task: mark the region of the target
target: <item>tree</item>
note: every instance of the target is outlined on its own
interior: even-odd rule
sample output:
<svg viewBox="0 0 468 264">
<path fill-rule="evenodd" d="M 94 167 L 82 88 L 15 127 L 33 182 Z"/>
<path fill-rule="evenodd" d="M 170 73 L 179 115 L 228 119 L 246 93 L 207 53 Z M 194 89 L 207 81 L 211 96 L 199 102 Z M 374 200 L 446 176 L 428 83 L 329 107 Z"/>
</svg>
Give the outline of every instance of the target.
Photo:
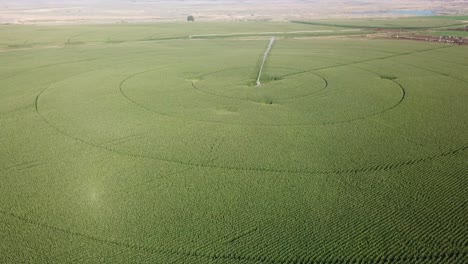
<svg viewBox="0 0 468 264">
<path fill-rule="evenodd" d="M 194 22 L 195 21 L 194 16 L 190 15 L 187 17 L 187 21 L 190 22 Z"/>
</svg>

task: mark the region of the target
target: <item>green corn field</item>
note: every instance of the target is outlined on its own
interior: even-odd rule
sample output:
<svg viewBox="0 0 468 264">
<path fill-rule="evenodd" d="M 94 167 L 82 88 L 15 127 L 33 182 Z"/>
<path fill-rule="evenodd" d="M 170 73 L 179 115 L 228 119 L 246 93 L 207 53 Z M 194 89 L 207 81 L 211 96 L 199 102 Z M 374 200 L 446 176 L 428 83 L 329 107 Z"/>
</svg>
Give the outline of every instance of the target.
<svg viewBox="0 0 468 264">
<path fill-rule="evenodd" d="M 459 20 L 426 18 L 421 20 L 407 19 L 374 25 L 372 21 L 296 22 L 188 23 L 55 26 L 0 25 L 0 263 L 426 263 L 466 263 L 468 255 L 468 47 L 462 45 L 366 37 L 374 27 L 437 28 L 460 24 Z M 264 65 L 260 86 L 255 85 L 259 67 L 271 37 L 276 38 Z"/>
</svg>

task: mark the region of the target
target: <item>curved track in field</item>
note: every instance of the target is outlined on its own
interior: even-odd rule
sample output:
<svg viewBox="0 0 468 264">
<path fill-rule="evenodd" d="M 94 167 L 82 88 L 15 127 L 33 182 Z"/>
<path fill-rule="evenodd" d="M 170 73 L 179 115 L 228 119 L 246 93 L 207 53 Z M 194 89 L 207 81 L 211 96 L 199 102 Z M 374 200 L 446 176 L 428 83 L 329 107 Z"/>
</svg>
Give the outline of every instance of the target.
<svg viewBox="0 0 468 264">
<path fill-rule="evenodd" d="M 72 139 L 90 146 L 101 149 L 120 155 L 162 161 L 197 167 L 215 168 L 222 169 L 240 171 L 247 171 L 268 172 L 294 174 L 349 174 L 373 172 L 394 170 L 404 167 L 432 161 L 436 159 L 458 154 L 468 149 L 468 143 L 446 151 L 433 154 L 433 155 L 417 157 L 413 159 L 408 159 L 387 163 L 376 164 L 364 167 L 345 168 L 334 170 L 304 170 L 282 169 L 276 169 L 260 167 L 224 166 L 206 163 L 195 163 L 190 161 L 173 159 L 162 157 L 157 157 L 138 154 L 117 150 L 105 144 L 97 144 L 74 135 L 57 127 L 54 123 L 50 121 L 40 112 L 39 101 L 42 94 L 54 85 L 52 84 L 39 93 L 36 98 L 35 105 L 36 111 L 49 126 L 61 134 Z M 236 124 L 225 122 L 208 121 L 188 119 L 190 121 L 213 123 L 229 125 L 279 127 L 307 126 L 320 125 L 332 125 L 344 123 L 349 123 L 366 119 L 377 115 L 382 114 L 395 108 L 403 102 L 406 94 L 405 88 L 401 84 L 394 80 L 392 80 L 401 90 L 402 95 L 399 101 L 391 107 L 375 113 L 363 117 L 337 122 L 314 124 L 288 125 L 264 125 Z M 169 118 L 184 119 L 184 118 L 155 111 L 139 103 L 126 95 L 122 88 L 124 83 L 131 78 L 140 74 L 162 69 L 164 67 L 160 67 L 135 73 L 122 80 L 119 86 L 120 93 L 128 100 L 140 108 Z M 77 76 L 91 71 L 86 71 L 70 77 Z M 231 98 L 229 99 L 240 100 L 237 98 Z M 324 80 L 328 85 L 328 80 Z M 210 75 L 210 72 L 204 76 Z M 341 65 L 335 67 L 342 67 Z"/>
<path fill-rule="evenodd" d="M 337 263 L 363 263 L 367 264 L 378 263 L 404 263 L 420 261 L 444 261 L 453 260 L 458 262 L 468 257 L 468 251 L 443 251 L 435 253 L 416 255 L 400 255 L 396 256 L 392 254 L 369 256 L 365 258 L 341 257 L 329 257 L 319 258 L 304 256 L 293 256 L 295 260 L 291 260 L 291 256 L 286 256 L 280 259 L 267 256 L 252 256 L 235 253 L 208 253 L 197 249 L 193 250 L 183 249 L 174 249 L 162 247 L 152 247 L 129 242 L 121 241 L 110 238 L 101 238 L 97 236 L 74 231 L 70 229 L 63 228 L 51 225 L 10 212 L 6 211 L 0 209 L 0 214 L 5 216 L 35 227 L 65 234 L 71 237 L 76 237 L 107 245 L 151 253 L 162 253 L 185 257 L 197 258 L 209 260 L 224 260 L 245 261 L 253 263 L 272 263 L 276 264 L 289 263 L 293 264 L 322 263 L 330 264 Z M 233 239 L 237 238 L 234 235 Z"/>
<path fill-rule="evenodd" d="M 163 116 L 190 121 L 205 123 L 211 123 L 228 125 L 243 126 L 276 127 L 296 127 L 328 125 L 333 125 L 364 120 L 374 116 L 388 112 L 395 108 L 404 101 L 406 94 L 405 88 L 401 84 L 396 81 L 392 80 L 401 92 L 401 96 L 396 103 L 380 111 L 377 111 L 364 116 L 339 121 L 335 121 L 316 123 L 282 124 L 254 124 L 238 123 L 219 121 L 212 121 L 197 119 L 190 119 L 174 115 L 172 115 L 149 108 L 135 100 L 125 93 L 124 84 L 130 79 L 143 73 L 149 72 L 154 70 L 147 70 L 131 75 L 123 80 L 122 81 L 119 86 L 120 93 L 128 100 L 140 108 Z M 325 90 L 328 86 L 328 80 L 313 71 L 302 72 L 303 73 L 310 73 L 315 75 L 324 80 L 324 87 L 320 89 L 320 91 L 311 93 L 303 96 L 292 97 L 276 100 L 280 102 L 311 97 Z M 192 82 L 192 87 L 196 90 L 212 96 L 225 98 L 235 100 L 248 101 L 254 103 L 258 103 L 258 101 L 233 97 L 219 95 L 205 91 Z M 225 69 L 221 71 L 227 71 L 233 69 Z M 297 74 L 287 75 L 290 76 Z"/>
<path fill-rule="evenodd" d="M 274 100 L 279 102 L 310 97 L 314 96 L 321 93 L 324 90 L 328 88 L 328 82 L 326 78 L 315 72 L 307 72 L 314 75 L 318 77 L 323 80 L 324 84 L 324 85 L 320 90 L 316 91 L 303 95 L 284 98 Z M 246 101 L 255 103 L 259 102 L 251 99 L 223 95 L 207 91 L 206 90 L 201 88 L 196 85 L 196 82 L 192 81 L 191 84 L 193 89 L 197 90 L 198 92 L 207 94 L 211 96 L 219 97 L 224 98 L 236 100 Z M 240 69 L 238 68 L 229 68 L 223 70 L 210 73 L 202 75 L 201 77 L 204 78 L 219 72 L 235 70 Z M 280 67 L 274 67 L 277 68 L 292 70 L 299 71 L 301 70 L 296 69 Z M 123 82 L 122 84 L 121 82 L 121 92 L 124 93 L 122 89 Z"/>
</svg>

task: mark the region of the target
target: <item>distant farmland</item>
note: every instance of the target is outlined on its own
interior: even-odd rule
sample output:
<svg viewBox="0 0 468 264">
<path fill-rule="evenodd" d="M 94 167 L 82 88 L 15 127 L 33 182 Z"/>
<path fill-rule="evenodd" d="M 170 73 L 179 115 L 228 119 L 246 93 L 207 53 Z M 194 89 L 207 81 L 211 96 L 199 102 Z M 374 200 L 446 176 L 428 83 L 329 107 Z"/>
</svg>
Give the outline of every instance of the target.
<svg viewBox="0 0 468 264">
<path fill-rule="evenodd" d="M 0 263 L 68 263 L 72 262 L 145 263 L 467 263 L 468 248 L 468 46 L 367 37 L 375 33 L 374 28 L 403 28 L 419 31 L 444 32 L 444 27 L 463 25 L 457 19 L 427 19 L 431 24 L 415 19 L 394 20 L 373 25 L 372 21 L 293 23 L 218 23 L 52 26 L 0 26 L 0 223 Z M 267 55 L 258 87 L 256 81 L 263 55 Z M 269 53 L 264 53 L 272 37 L 276 37 Z"/>
</svg>

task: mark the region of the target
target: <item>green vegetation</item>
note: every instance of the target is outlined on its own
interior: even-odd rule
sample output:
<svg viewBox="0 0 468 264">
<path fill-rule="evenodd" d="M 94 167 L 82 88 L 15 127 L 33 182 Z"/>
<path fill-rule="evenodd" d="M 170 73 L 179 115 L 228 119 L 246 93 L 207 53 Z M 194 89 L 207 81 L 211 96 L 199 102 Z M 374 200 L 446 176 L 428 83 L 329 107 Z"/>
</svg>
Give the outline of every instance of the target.
<svg viewBox="0 0 468 264">
<path fill-rule="evenodd" d="M 320 26 L 333 26 L 347 28 L 361 28 L 374 29 L 378 28 L 391 29 L 419 29 L 434 28 L 449 27 L 454 26 L 463 25 L 463 21 L 453 21 L 457 19 L 450 18 L 442 19 L 438 19 L 415 17 L 410 18 L 386 19 L 379 18 L 363 19 L 328 20 L 302 21 L 293 21 L 294 23 L 305 24 Z"/>
<path fill-rule="evenodd" d="M 379 76 L 383 79 L 391 80 L 395 80 L 398 78 L 394 76 L 382 75 L 383 76 Z"/>
<path fill-rule="evenodd" d="M 468 15 L 463 16 L 463 15 L 461 16 L 427 16 L 424 18 L 434 19 L 451 20 L 455 20 L 466 21 L 464 20 L 468 21 Z"/>
<path fill-rule="evenodd" d="M 349 38 L 341 28 L 295 23 L 189 23 L 145 25 L 21 26 L 0 26 L 0 263 L 319 263 L 463 263 L 468 255 L 468 165 L 468 47 L 427 42 Z M 259 64 L 269 40 L 265 32 L 295 32 L 331 29 L 338 37 L 278 37 L 265 64 L 261 87 L 254 86 Z M 244 33 L 255 32 L 257 37 L 193 39 L 191 35 Z"/>
<path fill-rule="evenodd" d="M 430 32 L 430 35 L 435 36 L 447 36 L 464 37 L 468 37 L 468 31 L 436 31 L 434 32 Z"/>
<path fill-rule="evenodd" d="M 265 35 L 270 36 L 273 31 L 275 35 L 290 32 L 294 35 L 306 34 L 324 34 L 328 33 L 328 35 L 347 34 L 347 32 L 339 28 L 326 26 L 319 26 L 301 25 L 289 23 L 255 23 L 251 22 L 247 23 L 216 23 L 216 24 L 204 22 L 188 23 L 183 23 L 178 23 L 164 24 L 164 26 L 156 26 L 152 24 L 129 24 L 107 25 L 87 25 L 55 26 L 22 26 L 18 25 L 0 26 L 0 48 L 10 45 L 22 45 L 26 40 L 28 44 L 39 46 L 61 45 L 75 42 L 91 44 L 97 44 L 111 40 L 117 42 L 164 41 L 176 39 L 187 39 L 191 36 L 196 35 L 219 34 L 239 34 L 247 36 L 252 36 Z"/>
</svg>

